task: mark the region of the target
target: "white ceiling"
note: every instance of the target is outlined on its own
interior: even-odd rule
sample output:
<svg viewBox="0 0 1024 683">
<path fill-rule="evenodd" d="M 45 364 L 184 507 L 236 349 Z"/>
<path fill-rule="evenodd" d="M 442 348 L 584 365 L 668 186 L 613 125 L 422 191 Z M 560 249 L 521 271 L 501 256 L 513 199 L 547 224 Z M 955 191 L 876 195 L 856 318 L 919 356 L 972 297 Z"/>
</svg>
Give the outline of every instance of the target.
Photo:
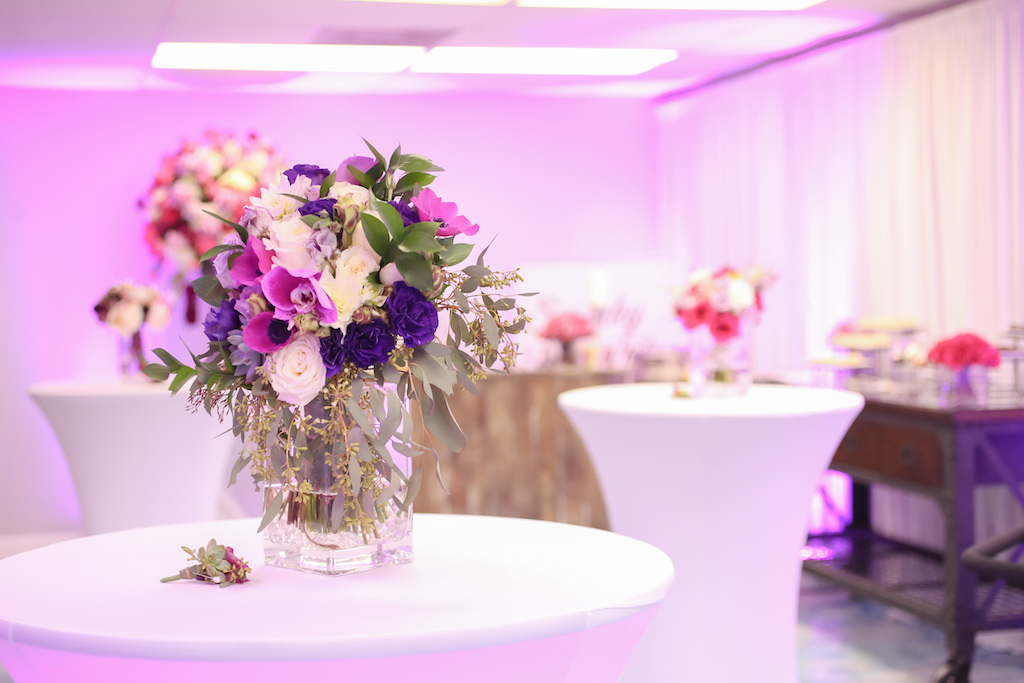
<svg viewBox="0 0 1024 683">
<path fill-rule="evenodd" d="M 204 89 L 285 92 L 382 92 L 495 91 L 546 94 L 611 95 L 649 97 L 682 89 L 836 37 L 950 4 L 949 0 L 831 0 L 799 12 L 761 12 L 543 9 L 539 8 L 399 4 L 333 0 L 4 0 L 0 9 L 0 85 L 34 87 L 101 89 Z M 158 71 L 148 65 L 156 44 L 162 41 L 297 43 L 318 42 L 491 46 L 657 47 L 677 49 L 680 59 L 638 76 L 622 77 L 506 76 L 417 74 L 321 74 Z"/>
</svg>

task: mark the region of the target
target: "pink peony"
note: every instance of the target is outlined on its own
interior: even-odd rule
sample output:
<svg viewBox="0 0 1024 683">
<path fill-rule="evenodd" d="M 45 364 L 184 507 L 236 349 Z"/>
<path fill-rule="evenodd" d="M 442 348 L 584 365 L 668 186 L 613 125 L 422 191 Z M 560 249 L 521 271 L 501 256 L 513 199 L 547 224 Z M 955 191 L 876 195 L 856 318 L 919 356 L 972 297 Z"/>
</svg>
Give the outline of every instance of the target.
<svg viewBox="0 0 1024 683">
<path fill-rule="evenodd" d="M 739 318 L 731 313 L 717 312 L 712 318 L 709 323 L 709 329 L 715 341 L 719 343 L 728 341 L 739 335 Z"/>
</svg>

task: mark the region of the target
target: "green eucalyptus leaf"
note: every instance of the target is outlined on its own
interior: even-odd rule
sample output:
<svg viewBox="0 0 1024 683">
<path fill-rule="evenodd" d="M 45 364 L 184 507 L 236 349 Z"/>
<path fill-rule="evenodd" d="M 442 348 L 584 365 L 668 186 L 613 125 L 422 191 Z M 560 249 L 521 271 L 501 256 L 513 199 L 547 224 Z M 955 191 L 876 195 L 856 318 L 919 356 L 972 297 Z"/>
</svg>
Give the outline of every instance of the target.
<svg viewBox="0 0 1024 683">
<path fill-rule="evenodd" d="M 471 311 L 471 307 L 467 298 L 460 289 L 454 292 L 454 297 L 459 308 L 459 309 L 463 314 L 467 314 Z M 469 337 L 468 333 L 465 338 Z"/>
<path fill-rule="evenodd" d="M 422 255 L 410 252 L 402 252 L 396 257 L 395 262 L 400 273 L 408 284 L 417 288 L 424 292 L 429 292 L 434 288 L 433 273 L 431 266 Z"/>
<path fill-rule="evenodd" d="M 361 491 L 362 475 L 359 458 L 354 454 L 350 455 L 348 460 L 349 474 L 353 490 L 357 495 Z M 340 507 L 344 507 L 342 504 Z"/>
<path fill-rule="evenodd" d="M 481 278 L 492 273 L 491 269 L 485 266 L 475 265 L 471 265 L 461 270 L 472 278 Z"/>
<path fill-rule="evenodd" d="M 390 441 L 395 434 L 402 423 L 403 417 L 401 402 L 396 394 L 388 391 L 388 408 L 386 417 L 381 421 L 378 435 L 381 441 L 386 442 Z"/>
<path fill-rule="evenodd" d="M 422 468 L 416 468 L 412 473 L 407 483 L 407 490 L 406 495 L 400 507 L 404 510 L 408 510 L 413 503 L 421 487 L 422 481 Z"/>
<path fill-rule="evenodd" d="M 174 394 L 181 389 L 188 380 L 195 375 L 195 370 L 187 367 L 183 367 L 178 369 L 174 378 L 169 385 L 169 389 L 173 395 Z"/>
<path fill-rule="evenodd" d="M 429 407 L 424 402 L 423 417 L 425 426 L 434 436 L 440 439 L 445 446 L 454 452 L 461 452 L 465 447 L 467 442 L 465 436 L 451 412 L 446 401 L 444 393 L 434 386 L 431 390 L 431 399 Z"/>
<path fill-rule="evenodd" d="M 412 357 L 411 364 L 418 365 L 421 369 L 429 384 L 436 388 L 440 388 L 446 394 L 450 394 L 453 388 L 455 379 L 451 370 L 425 351 L 421 346 L 415 349 Z"/>
<path fill-rule="evenodd" d="M 497 348 L 500 340 L 500 333 L 496 322 L 492 316 L 488 314 L 484 314 L 479 317 L 488 342 L 491 346 Z"/>
<path fill-rule="evenodd" d="M 239 455 L 235 462 L 230 473 L 228 486 L 232 486 L 236 483 L 238 475 L 250 461 L 249 457 Z"/>
<path fill-rule="evenodd" d="M 447 357 L 453 352 L 452 348 L 444 344 L 435 341 L 431 341 L 418 348 L 421 348 L 432 356 L 437 357 Z"/>
<path fill-rule="evenodd" d="M 526 323 L 526 319 L 524 318 L 518 320 L 512 324 L 506 327 L 505 330 L 508 334 L 517 334 L 521 332 L 525 329 Z"/>
<path fill-rule="evenodd" d="M 284 498 L 283 491 L 279 491 L 267 506 L 266 510 L 260 522 L 257 533 L 262 532 L 277 516 L 283 506 Z"/>
</svg>

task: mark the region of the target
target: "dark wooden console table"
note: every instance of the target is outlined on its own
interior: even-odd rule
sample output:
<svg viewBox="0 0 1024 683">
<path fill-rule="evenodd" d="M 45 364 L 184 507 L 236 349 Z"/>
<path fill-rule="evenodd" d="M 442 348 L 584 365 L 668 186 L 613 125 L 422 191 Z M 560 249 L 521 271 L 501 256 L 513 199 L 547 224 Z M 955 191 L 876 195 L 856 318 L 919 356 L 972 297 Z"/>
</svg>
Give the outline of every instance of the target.
<svg viewBox="0 0 1024 683">
<path fill-rule="evenodd" d="M 974 487 L 980 484 L 1003 484 L 1011 487 L 1023 508 L 1024 500 L 1020 485 L 1024 478 L 1024 405 L 1021 401 L 982 408 L 947 408 L 924 404 L 920 399 L 867 398 L 863 412 L 856 418 L 834 456 L 831 468 L 849 474 L 854 482 L 854 521 L 844 532 L 812 536 L 809 542 L 830 559 L 807 561 L 804 569 L 850 588 L 856 593 L 896 607 L 943 627 L 947 637 L 948 660 L 934 678 L 941 683 L 967 683 L 974 650 L 974 635 L 979 631 L 1024 627 L 1024 591 L 980 580 L 959 561 L 964 550 L 975 542 Z M 931 497 L 937 501 L 945 524 L 944 548 L 939 552 L 882 537 L 871 529 L 866 489 L 876 482 Z"/>
</svg>

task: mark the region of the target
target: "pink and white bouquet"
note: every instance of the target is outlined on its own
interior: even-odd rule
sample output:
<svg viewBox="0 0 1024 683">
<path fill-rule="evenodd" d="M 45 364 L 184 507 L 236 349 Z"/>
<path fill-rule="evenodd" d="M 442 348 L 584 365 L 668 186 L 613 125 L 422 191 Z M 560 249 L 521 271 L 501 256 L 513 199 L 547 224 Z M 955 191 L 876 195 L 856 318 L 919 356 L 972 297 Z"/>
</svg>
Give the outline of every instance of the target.
<svg viewBox="0 0 1024 683">
<path fill-rule="evenodd" d="M 260 187 L 272 182 L 284 168 L 284 163 L 270 144 L 251 132 L 239 140 L 229 134 L 207 130 L 198 141 L 184 140 L 177 151 L 164 157 L 151 187 L 139 204 L 146 214 L 145 240 L 161 265 L 165 260 L 173 266 L 176 285 L 196 274 L 202 254 L 220 243 L 232 229 L 211 213 L 237 223 L 252 193 Z"/>
<path fill-rule="evenodd" d="M 166 327 L 170 319 L 170 309 L 166 298 L 155 288 L 136 284 L 127 280 L 110 288 L 93 307 L 98 319 L 113 329 L 123 338 L 131 338 L 139 333 L 144 324 L 156 330 Z"/>
<path fill-rule="evenodd" d="M 144 372 L 157 380 L 174 376 L 169 387 L 175 392 L 189 382 L 193 402 L 234 415 L 234 432 L 256 446 L 239 460 L 252 463 L 255 477 L 266 482 L 276 476 L 262 447 L 281 435 L 296 448 L 311 451 L 313 442 L 326 445 L 330 471 L 345 476 L 344 490 L 364 490 L 370 477 L 394 470 L 388 446 L 410 456 L 429 450 L 415 442 L 410 406 L 415 406 L 427 431 L 457 452 L 466 441 L 444 398 L 461 385 L 471 390 L 498 361 L 506 369 L 515 363 L 518 348 L 511 337 L 523 330 L 528 319 L 511 294 L 499 293 L 522 279 L 517 272 L 495 273 L 483 263 L 485 248 L 474 264 L 457 268 L 475 248 L 466 240 L 480 229 L 429 188 L 439 169 L 426 157 L 396 151 L 387 159 L 369 145 L 373 157 L 351 156 L 334 169 L 298 164 L 252 197 L 225 243 L 210 249 L 202 258 L 213 262 L 213 274 L 193 281 L 195 292 L 212 307 L 202 323 L 210 345 L 186 364 L 162 350 L 155 350 L 162 363 L 148 366 Z M 398 485 L 393 477 L 384 489 L 345 514 L 364 521 L 376 496 L 397 495 Z M 380 461 L 360 476 L 354 465 Z"/>
<path fill-rule="evenodd" d="M 972 333 L 963 333 L 940 340 L 929 351 L 927 357 L 928 361 L 948 367 L 954 371 L 959 370 L 971 365 L 977 365 L 996 368 L 1000 365 L 1000 355 L 997 349 L 984 339 Z"/>
<path fill-rule="evenodd" d="M 759 268 L 743 274 L 728 265 L 717 270 L 701 269 L 691 275 L 685 288 L 675 299 L 674 306 L 676 315 L 689 330 L 695 330 L 703 326 L 707 327 L 716 343 L 726 342 L 739 335 L 741 319 L 752 319 L 755 323 L 763 309 L 762 292 L 776 279 L 772 273 Z"/>
<path fill-rule="evenodd" d="M 539 334 L 542 338 L 555 340 L 564 343 L 569 343 L 581 338 L 589 336 L 593 333 L 593 327 L 589 318 L 575 313 L 563 313 L 551 317 Z"/>
</svg>

